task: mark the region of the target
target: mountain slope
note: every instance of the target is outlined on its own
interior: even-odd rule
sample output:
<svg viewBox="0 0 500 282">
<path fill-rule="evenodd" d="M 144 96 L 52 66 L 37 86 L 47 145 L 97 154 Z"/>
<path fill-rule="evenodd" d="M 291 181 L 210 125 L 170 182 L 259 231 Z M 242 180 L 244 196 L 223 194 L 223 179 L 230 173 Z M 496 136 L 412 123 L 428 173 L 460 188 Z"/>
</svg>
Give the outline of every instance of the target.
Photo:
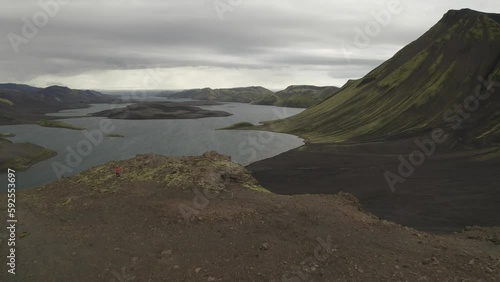
<svg viewBox="0 0 500 282">
<path fill-rule="evenodd" d="M 34 87 L 27 85 L 21 84 L 7 83 L 3 83 L 5 84 L 0 84 L 0 89 L 7 90 L 18 90 L 22 92 L 31 93 L 35 93 L 41 90 L 41 88 Z"/>
<path fill-rule="evenodd" d="M 284 121 L 269 124 L 273 130 L 288 132 L 302 135 L 313 142 L 353 142 L 383 140 L 424 134 L 435 128 L 443 128 L 454 137 L 476 143 L 500 142 L 500 115 L 497 111 L 500 105 L 500 15 L 482 13 L 466 9 L 449 11 L 437 24 L 421 37 L 404 48 L 393 57 L 361 79 L 349 82 L 334 96 L 326 101 Z M 470 95 L 476 96 L 476 89 L 481 96 L 479 109 L 469 110 L 461 109 L 465 101 L 469 109 L 472 102 L 476 103 L 477 99 L 465 100 Z M 484 80 L 494 81 L 487 91 Z"/>
<path fill-rule="evenodd" d="M 37 88 L 26 85 L 6 84 L 0 84 L 0 98 L 7 99 L 20 106 L 29 105 L 35 103 L 39 106 L 45 106 L 64 103 L 65 104 L 94 103 L 113 102 L 113 97 L 95 91 L 87 90 L 77 90 L 59 86 L 52 86 L 45 88 Z M 14 85 L 11 87 L 8 85 Z"/>
</svg>

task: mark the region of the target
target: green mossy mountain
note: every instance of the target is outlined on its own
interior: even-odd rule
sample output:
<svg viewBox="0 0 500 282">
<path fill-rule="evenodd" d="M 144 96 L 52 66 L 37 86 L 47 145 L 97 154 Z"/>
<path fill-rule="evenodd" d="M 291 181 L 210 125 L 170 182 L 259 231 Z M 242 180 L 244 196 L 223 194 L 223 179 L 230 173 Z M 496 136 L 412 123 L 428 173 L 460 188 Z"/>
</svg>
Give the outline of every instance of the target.
<svg viewBox="0 0 500 282">
<path fill-rule="evenodd" d="M 467 142 L 485 144 L 500 142 L 500 72 L 500 14 L 489 14 L 465 9 L 450 11 L 433 27 L 421 37 L 404 48 L 394 56 L 361 79 L 350 81 L 332 97 L 320 104 L 310 108 L 298 115 L 282 121 L 268 123 L 264 126 L 272 130 L 298 134 L 313 142 L 358 142 L 377 141 L 422 135 L 436 128 L 443 128 L 453 137 Z M 474 111 L 463 110 L 465 101 L 469 109 L 476 107 L 473 100 L 479 100 L 479 107 Z M 467 100 L 469 96 L 485 98 Z M 458 114 L 460 107 L 465 115 Z"/>
</svg>

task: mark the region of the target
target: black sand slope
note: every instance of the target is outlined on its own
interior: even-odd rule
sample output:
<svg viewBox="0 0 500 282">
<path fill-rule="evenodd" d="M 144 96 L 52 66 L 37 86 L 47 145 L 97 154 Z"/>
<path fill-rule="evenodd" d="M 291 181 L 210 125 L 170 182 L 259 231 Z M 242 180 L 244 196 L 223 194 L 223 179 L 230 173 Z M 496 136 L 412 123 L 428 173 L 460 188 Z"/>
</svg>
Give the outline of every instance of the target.
<svg viewBox="0 0 500 282">
<path fill-rule="evenodd" d="M 460 230 L 467 226 L 500 226 L 500 159 L 483 160 L 484 152 L 438 154 L 425 160 L 424 164 L 415 168 L 415 172 L 402 183 L 396 184 L 393 193 L 384 176 L 385 171 L 391 171 L 397 173 L 399 164 L 398 154 L 406 154 L 415 149 L 410 140 L 396 142 L 341 146 L 311 145 L 288 152 L 273 158 L 254 163 L 247 167 L 262 186 L 277 194 L 334 194 L 342 191 L 351 193 L 359 199 L 364 209 L 384 219 L 422 230 L 436 232 L 448 232 Z"/>
</svg>

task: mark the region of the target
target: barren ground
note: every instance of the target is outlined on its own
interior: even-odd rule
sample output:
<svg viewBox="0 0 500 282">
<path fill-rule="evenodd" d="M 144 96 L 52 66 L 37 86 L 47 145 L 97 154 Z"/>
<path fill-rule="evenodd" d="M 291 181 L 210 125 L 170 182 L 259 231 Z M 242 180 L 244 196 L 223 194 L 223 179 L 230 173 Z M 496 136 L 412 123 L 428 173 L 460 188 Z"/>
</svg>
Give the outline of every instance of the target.
<svg viewBox="0 0 500 282">
<path fill-rule="evenodd" d="M 141 156 L 126 161 L 109 163 L 38 189 L 18 192 L 17 265 L 15 277 L 7 273 L 4 262 L 0 276 L 0 281 L 498 281 L 500 277 L 500 263 L 499 228 L 471 228 L 461 233 L 445 235 L 434 235 L 381 220 L 363 210 L 355 197 L 349 194 L 284 196 L 265 192 L 243 168 L 216 154 L 207 154 L 203 157 L 183 158 L 171 158 L 156 156 Z M 123 168 L 123 174 L 120 178 L 113 176 L 113 168 L 117 163 Z M 2 232 L 1 253 L 6 254 L 5 228 Z M 1 220 L 5 222 L 6 211 L 2 204 Z M 181 213 L 180 206 L 185 211 L 193 212 L 192 216 Z M 205 198 L 197 191 L 210 191 Z M 6 203 L 6 194 L 1 194 L 0 200 Z"/>
</svg>

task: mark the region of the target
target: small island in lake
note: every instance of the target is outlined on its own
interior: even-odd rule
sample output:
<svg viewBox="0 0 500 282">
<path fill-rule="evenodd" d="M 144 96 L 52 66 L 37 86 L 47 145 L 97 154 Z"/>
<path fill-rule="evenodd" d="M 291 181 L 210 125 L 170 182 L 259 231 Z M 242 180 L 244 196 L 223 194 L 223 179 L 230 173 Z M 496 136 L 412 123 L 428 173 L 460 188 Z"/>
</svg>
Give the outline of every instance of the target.
<svg viewBox="0 0 500 282">
<path fill-rule="evenodd" d="M 168 102 L 148 102 L 135 104 L 122 108 L 107 110 L 91 114 L 92 116 L 105 117 L 113 119 L 145 120 L 150 119 L 195 119 L 213 117 L 225 117 L 233 115 L 223 111 L 213 111 L 200 108 L 196 106 L 218 105 L 219 103 L 198 101 L 196 102 L 184 102 L 180 103 Z"/>
</svg>

